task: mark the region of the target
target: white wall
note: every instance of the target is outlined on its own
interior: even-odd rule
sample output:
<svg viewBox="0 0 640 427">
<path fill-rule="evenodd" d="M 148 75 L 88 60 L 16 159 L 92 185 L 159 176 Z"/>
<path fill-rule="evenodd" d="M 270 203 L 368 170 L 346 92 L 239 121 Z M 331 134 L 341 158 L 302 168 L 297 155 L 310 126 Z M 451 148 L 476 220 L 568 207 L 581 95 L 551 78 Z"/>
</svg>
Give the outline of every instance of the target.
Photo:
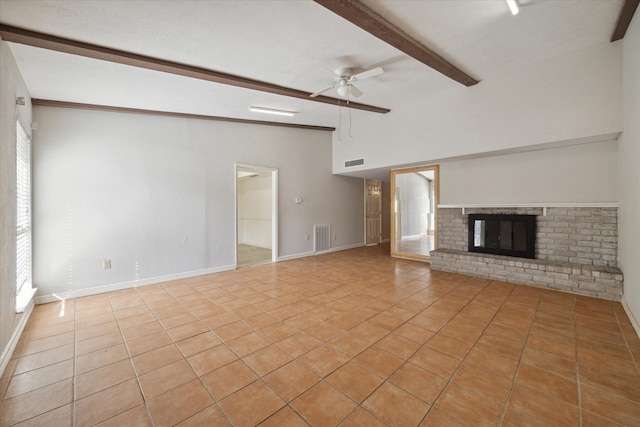
<svg viewBox="0 0 640 427">
<path fill-rule="evenodd" d="M 305 234 L 312 234 L 314 223 L 329 223 L 336 238 L 333 247 L 363 244 L 363 213 L 362 180 L 331 175 L 330 133 L 319 131 L 175 118 L 42 107 L 34 107 L 34 116 L 39 125 L 34 144 L 34 280 L 40 289 L 37 295 L 46 295 L 113 284 L 228 268 L 235 263 L 235 163 L 260 165 L 279 169 L 279 256 L 293 256 L 313 252 L 312 240 L 305 240 Z M 112 259 L 112 270 L 103 270 L 103 259 Z M 297 196 L 304 200 L 299 206 L 293 202 Z"/>
<path fill-rule="evenodd" d="M 620 209 L 619 224 L 619 263 L 624 275 L 624 302 L 635 319 L 636 330 L 640 333 L 640 181 L 640 11 L 636 11 L 635 15 L 623 40 L 624 52 L 623 60 L 624 80 L 624 131 L 619 140 L 618 172 Z"/>
<path fill-rule="evenodd" d="M 16 176 L 16 121 L 18 117 L 28 131 L 31 123 L 31 102 L 28 90 L 20 74 L 13 56 L 6 43 L 0 40 L 0 196 L 0 329 L 0 376 L 4 369 L 19 333 L 19 329 L 24 326 L 25 314 L 16 314 Z M 16 97 L 24 97 L 26 105 L 22 107 L 16 107 Z"/>
<path fill-rule="evenodd" d="M 506 74 L 487 79 L 472 87 L 463 87 L 432 97 L 414 97 L 385 115 L 373 114 L 364 119 L 353 123 L 353 136 L 348 142 L 333 140 L 333 169 L 335 173 L 352 172 L 356 170 L 422 164 L 460 156 L 594 137 L 620 132 L 622 128 L 621 102 L 622 92 L 622 50 L 620 44 L 604 43 Z M 365 167 L 344 169 L 345 160 L 365 158 Z"/>
<path fill-rule="evenodd" d="M 617 202 L 617 175 L 618 143 L 614 141 L 607 141 L 512 154 L 440 163 L 440 204 L 535 203 L 610 203 Z"/>
<path fill-rule="evenodd" d="M 238 243 L 256 246 L 268 249 L 272 248 L 272 176 L 258 176 L 256 177 L 247 177 L 238 179 L 238 202 L 237 206 L 238 212 Z"/>
</svg>

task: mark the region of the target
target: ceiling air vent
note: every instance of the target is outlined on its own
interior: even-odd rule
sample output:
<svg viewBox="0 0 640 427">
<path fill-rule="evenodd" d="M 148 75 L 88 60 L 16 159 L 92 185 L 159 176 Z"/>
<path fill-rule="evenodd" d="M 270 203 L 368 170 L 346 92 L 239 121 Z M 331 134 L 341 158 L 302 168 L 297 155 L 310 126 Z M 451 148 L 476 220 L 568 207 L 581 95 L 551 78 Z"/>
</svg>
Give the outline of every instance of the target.
<svg viewBox="0 0 640 427">
<path fill-rule="evenodd" d="M 345 161 L 345 167 L 350 167 L 364 165 L 364 159 L 357 159 L 355 160 Z"/>
</svg>

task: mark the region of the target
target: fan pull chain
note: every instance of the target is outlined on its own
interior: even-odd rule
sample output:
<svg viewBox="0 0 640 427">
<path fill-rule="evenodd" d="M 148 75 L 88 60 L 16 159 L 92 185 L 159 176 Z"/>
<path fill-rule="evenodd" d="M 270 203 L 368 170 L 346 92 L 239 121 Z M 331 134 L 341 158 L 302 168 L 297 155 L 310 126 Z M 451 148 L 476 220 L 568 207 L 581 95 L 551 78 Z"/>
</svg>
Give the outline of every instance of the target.
<svg viewBox="0 0 640 427">
<path fill-rule="evenodd" d="M 351 113 L 352 115 L 352 108 L 349 108 L 349 129 L 348 133 L 349 137 L 353 138 L 353 135 L 351 134 L 352 120 Z"/>
<path fill-rule="evenodd" d="M 339 115 L 338 134 L 338 140 L 341 141 L 342 141 L 341 134 L 340 136 L 342 124 L 341 115 L 342 117 L 341 110 L 341 101 L 342 100 L 338 99 L 338 111 Z"/>
</svg>

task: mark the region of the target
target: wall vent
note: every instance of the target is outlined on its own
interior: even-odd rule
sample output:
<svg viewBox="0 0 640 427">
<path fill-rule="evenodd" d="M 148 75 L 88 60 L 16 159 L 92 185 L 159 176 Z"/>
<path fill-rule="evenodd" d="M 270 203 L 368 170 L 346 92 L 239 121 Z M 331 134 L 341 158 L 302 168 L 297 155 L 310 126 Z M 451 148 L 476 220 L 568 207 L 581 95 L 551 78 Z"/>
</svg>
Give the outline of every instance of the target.
<svg viewBox="0 0 640 427">
<path fill-rule="evenodd" d="M 317 253 L 326 252 L 330 250 L 330 226 L 327 224 L 315 224 L 314 227 L 314 251 Z"/>
<path fill-rule="evenodd" d="M 364 159 L 357 159 L 355 160 L 345 161 L 345 167 L 350 167 L 364 165 Z"/>
</svg>

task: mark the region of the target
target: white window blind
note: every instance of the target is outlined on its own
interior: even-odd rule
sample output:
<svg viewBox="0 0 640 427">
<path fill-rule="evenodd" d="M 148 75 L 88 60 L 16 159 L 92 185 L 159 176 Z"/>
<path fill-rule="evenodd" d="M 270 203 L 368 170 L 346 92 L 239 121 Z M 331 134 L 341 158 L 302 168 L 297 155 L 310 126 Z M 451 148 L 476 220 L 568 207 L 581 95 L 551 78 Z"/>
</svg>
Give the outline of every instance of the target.
<svg viewBox="0 0 640 427">
<path fill-rule="evenodd" d="M 31 294 L 31 183 L 31 159 L 30 138 L 29 136 L 19 121 L 17 121 L 16 156 L 17 162 L 16 166 L 17 220 L 16 275 L 16 295 L 20 296 L 27 293 Z"/>
</svg>

